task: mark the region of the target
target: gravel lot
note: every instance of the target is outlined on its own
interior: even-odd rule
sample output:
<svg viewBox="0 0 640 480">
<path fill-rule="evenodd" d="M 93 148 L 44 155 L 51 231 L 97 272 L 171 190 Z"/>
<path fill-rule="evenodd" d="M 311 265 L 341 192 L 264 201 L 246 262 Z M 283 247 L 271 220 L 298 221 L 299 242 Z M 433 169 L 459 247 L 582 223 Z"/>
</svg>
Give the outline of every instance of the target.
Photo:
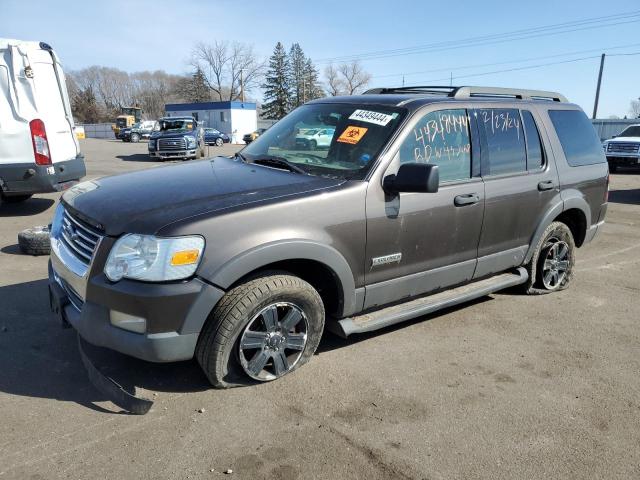
<svg viewBox="0 0 640 480">
<path fill-rule="evenodd" d="M 374 334 L 342 340 L 327 333 L 315 358 L 303 369 L 274 383 L 227 391 L 211 390 L 195 362 L 158 366 L 104 351 L 91 351 L 98 364 L 126 386 L 136 386 L 138 392 L 157 401 L 147 416 L 122 415 L 89 384 L 78 354 L 74 331 L 61 329 L 49 314 L 46 282 L 47 258 L 20 255 L 16 235 L 22 228 L 49 223 L 58 194 L 40 195 L 21 205 L 3 205 L 0 209 L 0 479 L 104 478 L 135 479 L 279 478 L 458 479 L 640 478 L 640 206 L 640 172 L 612 175 L 608 222 L 594 242 L 579 251 L 575 281 L 569 290 L 549 296 L 525 297 L 506 292 Z M 146 145 L 90 139 L 82 141 L 89 178 L 161 165 L 146 158 Z M 229 155 L 239 147 L 225 146 L 210 151 Z"/>
</svg>

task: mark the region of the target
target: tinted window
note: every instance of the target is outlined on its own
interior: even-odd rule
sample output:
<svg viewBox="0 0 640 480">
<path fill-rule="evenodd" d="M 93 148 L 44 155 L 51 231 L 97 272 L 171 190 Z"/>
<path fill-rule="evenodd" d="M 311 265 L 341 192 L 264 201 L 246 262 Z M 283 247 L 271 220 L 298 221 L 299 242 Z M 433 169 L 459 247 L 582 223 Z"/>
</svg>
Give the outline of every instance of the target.
<svg viewBox="0 0 640 480">
<path fill-rule="evenodd" d="M 495 175 L 522 172 L 526 171 L 526 164 L 525 141 L 519 111 L 515 109 L 479 109 L 478 114 L 478 121 L 483 145 L 483 154 L 487 160 L 484 175 Z"/>
<path fill-rule="evenodd" d="M 578 110 L 549 110 L 549 115 L 555 128 L 568 163 L 572 166 L 590 165 L 591 164 L 602 163 L 606 161 L 599 139 L 590 121 L 582 111 Z"/>
<path fill-rule="evenodd" d="M 400 151 L 400 163 L 407 163 L 414 162 L 435 164 L 439 166 L 439 176 L 441 182 L 465 179 L 471 178 L 471 150 L 468 115 L 466 109 L 451 109 L 438 111 L 429 113 L 420 119 L 402 145 Z"/>
<path fill-rule="evenodd" d="M 527 152 L 527 170 L 536 170 L 541 168 L 544 163 L 543 151 L 540 136 L 533 116 L 529 111 L 521 110 L 526 140 Z"/>
</svg>

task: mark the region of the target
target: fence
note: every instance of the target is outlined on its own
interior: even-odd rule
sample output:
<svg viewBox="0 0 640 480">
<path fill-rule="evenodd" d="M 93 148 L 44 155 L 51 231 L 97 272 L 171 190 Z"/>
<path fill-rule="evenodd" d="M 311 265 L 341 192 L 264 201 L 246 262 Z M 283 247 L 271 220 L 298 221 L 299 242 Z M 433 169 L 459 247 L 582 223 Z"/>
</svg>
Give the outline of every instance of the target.
<svg viewBox="0 0 640 480">
<path fill-rule="evenodd" d="M 592 123 L 597 133 L 602 141 L 609 139 L 615 135 L 617 135 L 628 126 L 634 124 L 640 124 L 640 118 L 635 119 L 593 119 Z"/>
<path fill-rule="evenodd" d="M 94 138 L 111 139 L 115 138 L 112 128 L 110 123 L 103 123 L 99 124 L 78 124 L 84 128 L 86 138 Z"/>
</svg>

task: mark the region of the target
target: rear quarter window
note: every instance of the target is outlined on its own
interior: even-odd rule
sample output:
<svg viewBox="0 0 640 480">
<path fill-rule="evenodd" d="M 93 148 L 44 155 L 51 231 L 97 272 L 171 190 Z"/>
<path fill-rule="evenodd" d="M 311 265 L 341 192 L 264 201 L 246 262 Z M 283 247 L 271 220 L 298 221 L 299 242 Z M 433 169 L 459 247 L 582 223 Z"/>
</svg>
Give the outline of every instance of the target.
<svg viewBox="0 0 640 480">
<path fill-rule="evenodd" d="M 549 115 L 558 136 L 566 159 L 570 166 L 578 166 L 589 165 L 606 162 L 606 158 L 603 153 L 602 147 L 598 137 L 591 123 L 585 114 L 579 110 L 549 110 Z"/>
</svg>

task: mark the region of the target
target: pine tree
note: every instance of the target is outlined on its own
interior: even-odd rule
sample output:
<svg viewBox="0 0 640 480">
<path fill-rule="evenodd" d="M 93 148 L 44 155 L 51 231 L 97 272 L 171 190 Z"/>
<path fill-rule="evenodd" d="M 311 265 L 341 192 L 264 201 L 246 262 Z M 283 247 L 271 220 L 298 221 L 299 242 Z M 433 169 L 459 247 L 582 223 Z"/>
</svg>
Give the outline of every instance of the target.
<svg viewBox="0 0 640 480">
<path fill-rule="evenodd" d="M 289 60 L 282 44 L 279 41 L 275 46 L 273 54 L 270 58 L 265 84 L 263 85 L 265 102 L 263 105 L 263 116 L 268 119 L 279 119 L 285 116 L 289 111 L 291 104 L 291 94 L 289 84 Z"/>
<path fill-rule="evenodd" d="M 292 95 L 292 108 L 295 108 L 301 105 L 305 102 L 305 74 L 306 58 L 302 49 L 298 43 L 294 43 L 291 47 L 289 53 L 289 69 L 288 74 Z"/>
<path fill-rule="evenodd" d="M 305 65 L 303 78 L 304 84 L 304 102 L 309 101 L 314 99 L 321 98 L 325 96 L 323 89 L 318 80 L 319 76 L 318 71 L 310 58 L 307 58 Z"/>
<path fill-rule="evenodd" d="M 199 66 L 192 76 L 191 84 L 190 89 L 190 101 L 195 102 L 202 102 L 209 101 L 211 97 L 210 94 L 210 90 L 208 86 L 203 72 Z"/>
</svg>

